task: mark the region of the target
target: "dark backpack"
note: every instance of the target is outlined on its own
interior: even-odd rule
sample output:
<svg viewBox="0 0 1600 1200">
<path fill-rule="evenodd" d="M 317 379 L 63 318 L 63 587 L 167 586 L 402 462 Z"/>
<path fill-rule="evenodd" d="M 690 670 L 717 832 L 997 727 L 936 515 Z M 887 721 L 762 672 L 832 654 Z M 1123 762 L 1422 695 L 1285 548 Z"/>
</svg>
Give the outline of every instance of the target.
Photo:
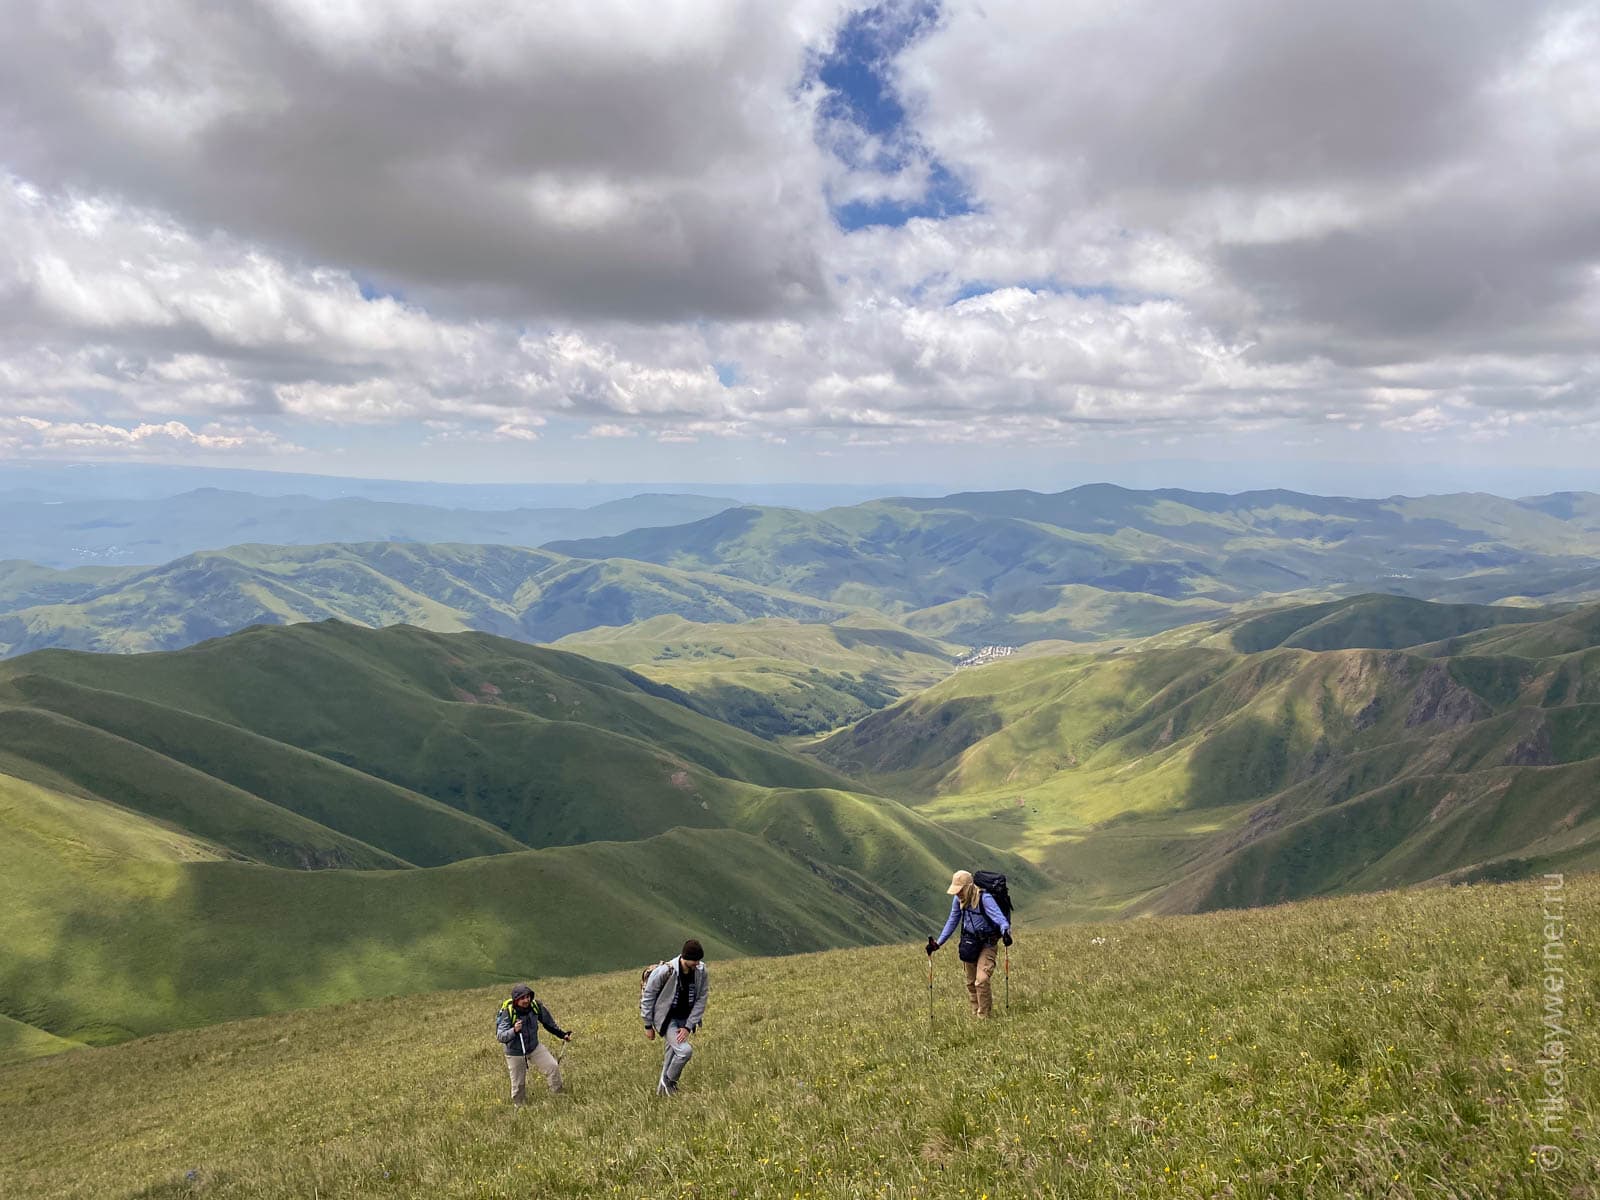
<svg viewBox="0 0 1600 1200">
<path fill-rule="evenodd" d="M 1013 908 L 1006 876 L 998 872 L 984 870 L 973 873 L 973 881 L 980 890 L 991 895 L 1008 922 L 1011 921 Z"/>
</svg>

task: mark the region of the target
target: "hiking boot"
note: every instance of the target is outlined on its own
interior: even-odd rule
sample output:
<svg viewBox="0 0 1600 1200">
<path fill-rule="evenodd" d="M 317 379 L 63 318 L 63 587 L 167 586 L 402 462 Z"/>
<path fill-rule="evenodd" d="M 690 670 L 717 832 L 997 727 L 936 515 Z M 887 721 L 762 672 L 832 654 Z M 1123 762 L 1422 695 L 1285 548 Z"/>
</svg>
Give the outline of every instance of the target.
<svg viewBox="0 0 1600 1200">
<path fill-rule="evenodd" d="M 674 1081 L 668 1079 L 664 1072 L 658 1081 L 657 1096 L 671 1096 L 676 1094 L 678 1090 L 678 1084 Z"/>
</svg>

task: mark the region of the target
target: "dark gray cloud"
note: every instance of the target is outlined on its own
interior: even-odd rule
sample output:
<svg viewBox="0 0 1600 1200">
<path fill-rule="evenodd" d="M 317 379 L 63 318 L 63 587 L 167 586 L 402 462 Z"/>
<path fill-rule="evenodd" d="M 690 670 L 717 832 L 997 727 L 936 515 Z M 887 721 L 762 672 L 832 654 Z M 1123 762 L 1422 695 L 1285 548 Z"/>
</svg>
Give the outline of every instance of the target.
<svg viewBox="0 0 1600 1200">
<path fill-rule="evenodd" d="M 1502 439 L 1600 426 L 1600 207 L 1600 6 L 1589 0 L 1169 4 L 950 0 L 923 35 L 872 68 L 896 90 L 894 126 L 839 157 L 818 149 L 819 107 L 806 75 L 836 36 L 848 0 L 643 6 L 598 0 L 518 7 L 495 0 L 260 0 L 217 6 L 194 0 L 0 0 L 0 420 L 0 446 L 228 449 L 289 444 L 295 431 L 384 425 L 412 430 L 415 443 L 534 440 L 563 417 L 608 439 L 821 438 L 839 445 L 1047 445 L 1092 438 L 1355 437 Z M 830 224 L 826 198 L 911 201 L 926 190 L 917 168 L 861 170 L 876 145 L 914 145 L 970 188 L 971 212 L 844 232 Z"/>
<path fill-rule="evenodd" d="M 1211 275 L 1188 292 L 1191 301 L 1281 358 L 1316 355 L 1353 362 L 1395 362 L 1484 349 L 1523 353 L 1584 348 L 1600 250 L 1594 195 L 1600 194 L 1600 8 L 1588 0 L 1273 3 L 1269 0 L 1225 0 L 1211 4 L 1042 5 L 996 1 L 952 8 L 940 32 L 912 49 L 902 75 L 932 145 L 951 161 L 972 165 L 1006 217 L 1038 239 L 1063 217 L 1096 207 L 1122 229 L 1158 231 Z"/>
<path fill-rule="evenodd" d="M 1393 219 L 1331 230 L 1311 237 L 1220 247 L 1220 262 L 1231 278 L 1255 297 L 1278 333 L 1276 352 L 1294 357 L 1312 350 L 1350 361 L 1396 361 L 1423 354 L 1474 353 L 1486 347 L 1522 354 L 1593 351 L 1595 343 L 1594 317 L 1581 306 L 1593 294 L 1596 261 L 1600 259 L 1600 211 L 1590 193 L 1581 197 L 1546 196 L 1536 211 L 1512 196 L 1502 204 L 1484 204 L 1479 197 L 1444 196 Z"/>
<path fill-rule="evenodd" d="M 308 261 L 335 263 L 399 288 L 482 311 L 655 319 L 803 311 L 827 298 L 817 243 L 827 228 L 818 154 L 791 92 L 804 67 L 804 23 L 767 21 L 756 3 L 722 7 L 717 14 L 664 13 L 647 22 L 611 6 L 458 6 L 418 20 L 412 8 L 159 1 L 95 5 L 5 4 L 7 35 L 0 43 L 0 161 L 36 183 L 114 194 L 165 210 L 196 228 L 220 227 Z"/>
</svg>

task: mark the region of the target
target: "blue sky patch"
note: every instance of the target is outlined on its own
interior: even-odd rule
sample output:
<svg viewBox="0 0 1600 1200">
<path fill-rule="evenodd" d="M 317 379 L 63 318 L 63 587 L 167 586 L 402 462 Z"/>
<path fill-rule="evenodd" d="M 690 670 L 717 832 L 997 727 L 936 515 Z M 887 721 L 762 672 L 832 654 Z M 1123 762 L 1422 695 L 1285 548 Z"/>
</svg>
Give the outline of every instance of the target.
<svg viewBox="0 0 1600 1200">
<path fill-rule="evenodd" d="M 952 304 L 1007 288 L 1022 288 L 1035 293 L 1071 295 L 1086 299 L 1091 298 L 1103 299 L 1116 304 L 1136 303 L 1139 297 L 1108 284 L 1081 285 L 1064 283 L 1051 279 L 1026 279 L 1001 282 L 975 280 L 964 283 L 948 302 Z"/>
<path fill-rule="evenodd" d="M 894 59 L 933 26 L 939 16 L 939 3 L 920 0 L 911 3 L 890 1 L 852 14 L 839 29 L 830 52 L 817 63 L 815 77 L 827 91 L 818 111 L 827 149 L 853 169 L 891 175 L 925 164 L 928 179 L 920 196 L 908 199 L 881 197 L 832 204 L 835 220 L 846 232 L 876 225 L 900 226 L 915 218 L 941 219 L 973 212 L 976 206 L 963 183 L 949 167 L 930 154 L 911 127 L 892 78 Z M 869 151 L 838 135 L 840 125 L 851 126 L 872 143 Z"/>
<path fill-rule="evenodd" d="M 401 292 L 387 288 L 373 280 L 358 276 L 356 280 L 362 299 L 369 302 L 380 299 L 389 298 L 404 303 L 404 297 Z"/>
</svg>

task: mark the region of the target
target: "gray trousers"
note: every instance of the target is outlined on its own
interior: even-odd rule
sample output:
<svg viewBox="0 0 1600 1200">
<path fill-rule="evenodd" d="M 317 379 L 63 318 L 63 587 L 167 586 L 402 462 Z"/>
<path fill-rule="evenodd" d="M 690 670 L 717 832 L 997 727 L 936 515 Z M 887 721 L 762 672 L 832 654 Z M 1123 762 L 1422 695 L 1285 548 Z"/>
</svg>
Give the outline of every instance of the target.
<svg viewBox="0 0 1600 1200">
<path fill-rule="evenodd" d="M 511 1099 L 514 1105 L 519 1107 L 524 1103 L 528 1068 L 530 1063 L 544 1074 L 550 1091 L 555 1094 L 562 1090 L 562 1078 L 559 1064 L 553 1054 L 541 1043 L 536 1043 L 527 1055 L 509 1054 L 505 1056 L 511 1087 Z"/>
<path fill-rule="evenodd" d="M 686 1040 L 680 1045 L 677 1040 L 677 1032 L 684 1027 L 677 1021 L 669 1021 L 664 1036 L 666 1045 L 661 1078 L 674 1086 L 678 1081 L 693 1054 L 693 1045 Z"/>
</svg>

